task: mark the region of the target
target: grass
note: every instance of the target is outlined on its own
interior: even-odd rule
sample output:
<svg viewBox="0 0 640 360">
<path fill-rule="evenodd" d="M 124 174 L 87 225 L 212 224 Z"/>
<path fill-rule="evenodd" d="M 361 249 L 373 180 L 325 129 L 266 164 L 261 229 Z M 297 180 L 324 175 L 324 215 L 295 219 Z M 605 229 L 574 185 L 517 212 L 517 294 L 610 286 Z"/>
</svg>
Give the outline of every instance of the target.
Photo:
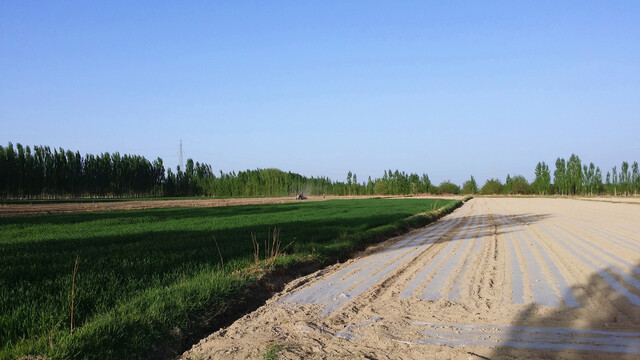
<svg viewBox="0 0 640 360">
<path fill-rule="evenodd" d="M 9 217 L 0 218 L 0 345 L 0 358 L 17 358 L 28 354 L 57 359 L 143 358 L 154 345 L 195 332 L 203 322 L 210 322 L 254 298 L 253 287 L 265 266 L 287 269 L 310 263 L 324 263 L 341 259 L 373 242 L 435 220 L 434 210 L 450 211 L 459 205 L 460 201 L 421 199 L 367 199 L 208 208 L 181 208 Z M 255 242 L 269 245 L 261 247 L 256 266 Z M 70 332 L 72 293 L 73 297 L 73 333 Z M 78 263 L 74 276 L 74 264 L 77 257 Z"/>
<path fill-rule="evenodd" d="M 264 360 L 278 360 L 278 356 L 279 352 L 285 349 L 284 345 L 283 345 L 279 343 L 275 342 L 271 344 L 266 352 L 263 357 Z"/>
</svg>

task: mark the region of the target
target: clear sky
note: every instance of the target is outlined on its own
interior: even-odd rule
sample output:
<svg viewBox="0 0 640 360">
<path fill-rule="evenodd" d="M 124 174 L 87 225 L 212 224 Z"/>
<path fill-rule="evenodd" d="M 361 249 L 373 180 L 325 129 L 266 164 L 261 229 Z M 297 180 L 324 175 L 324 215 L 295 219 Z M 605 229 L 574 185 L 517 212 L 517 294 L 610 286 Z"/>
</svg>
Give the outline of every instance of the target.
<svg viewBox="0 0 640 360">
<path fill-rule="evenodd" d="M 4 1 L 0 2 L 0 144 L 47 145 L 88 153 L 117 152 L 164 158 L 166 167 L 176 168 L 179 140 L 183 140 L 184 158 L 212 164 L 215 172 L 273 167 L 310 176 L 326 175 L 335 180 L 344 180 L 349 169 L 361 180 L 382 175 L 385 168 L 428 174 L 435 184 L 448 179 L 460 184 L 474 174 L 481 186 L 486 178 L 520 174 L 532 180 L 536 162 L 545 160 L 553 170 L 556 157 L 568 158 L 572 152 L 606 170 L 625 161 L 640 161 L 640 1 L 459 1 L 329 1 L 149 1 Z"/>
</svg>

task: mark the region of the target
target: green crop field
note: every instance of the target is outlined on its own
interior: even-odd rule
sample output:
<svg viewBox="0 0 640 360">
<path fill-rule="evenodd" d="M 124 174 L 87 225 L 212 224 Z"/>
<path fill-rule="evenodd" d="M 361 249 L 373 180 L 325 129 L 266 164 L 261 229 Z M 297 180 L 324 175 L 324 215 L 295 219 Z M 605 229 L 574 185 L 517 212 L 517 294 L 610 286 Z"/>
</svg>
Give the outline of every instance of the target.
<svg viewBox="0 0 640 360">
<path fill-rule="evenodd" d="M 193 329 L 205 319 L 210 319 L 252 298 L 251 285 L 266 267 L 286 269 L 309 263 L 321 264 L 341 258 L 367 244 L 434 220 L 434 211 L 447 212 L 458 206 L 460 201 L 421 199 L 368 199 L 209 208 L 178 208 L 13 217 L 0 218 L 0 345 L 0 358 L 15 358 L 29 354 L 39 354 L 49 358 L 128 358 L 144 356 L 154 345 Z M 269 261 L 265 260 L 265 246 L 273 247 L 272 235 L 275 228 L 280 230 L 279 243 L 286 254 Z M 252 232 L 260 246 L 260 263 L 256 265 Z M 71 301 L 73 283 L 73 333 L 71 333 Z M 77 274 L 73 282 L 73 272 L 76 256 L 78 260 Z M 411 217 L 420 213 L 429 213 L 424 216 Z"/>
</svg>

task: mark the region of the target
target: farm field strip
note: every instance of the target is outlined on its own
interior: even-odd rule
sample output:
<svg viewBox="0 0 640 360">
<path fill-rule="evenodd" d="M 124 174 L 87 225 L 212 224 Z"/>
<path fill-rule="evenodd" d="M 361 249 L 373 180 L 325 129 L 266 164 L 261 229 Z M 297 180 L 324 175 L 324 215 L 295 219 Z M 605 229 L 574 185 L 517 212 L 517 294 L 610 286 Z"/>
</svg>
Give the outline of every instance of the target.
<svg viewBox="0 0 640 360">
<path fill-rule="evenodd" d="M 413 293 L 420 283 L 417 281 L 413 281 L 403 291 L 401 296 L 408 297 Z M 435 234 L 430 240 L 428 246 L 438 239 L 438 237 L 442 237 L 447 231 L 451 229 L 451 227 L 447 227 L 446 229 L 439 234 Z M 454 226 L 460 223 L 461 219 L 459 217 L 452 225 Z M 437 263 L 437 259 L 434 259 L 433 263 L 434 268 Z M 420 274 L 417 278 L 422 278 L 424 274 Z M 450 246 L 455 243 L 451 242 L 446 246 Z M 427 270 L 423 270 L 426 274 Z"/>
<path fill-rule="evenodd" d="M 470 220 L 454 239 L 450 240 L 448 247 L 451 245 L 455 245 L 447 255 L 450 255 L 439 264 L 438 268 L 433 276 L 424 288 L 420 299 L 436 300 L 442 296 L 442 291 L 446 281 L 451 275 L 458 264 L 463 259 L 463 255 L 465 255 L 471 250 L 473 243 L 470 241 L 466 244 L 459 240 L 470 232 L 469 227 L 473 227 L 477 225 L 478 221 L 477 217 L 471 221 Z M 475 234 L 469 236 L 467 237 L 473 239 Z"/>
<path fill-rule="evenodd" d="M 323 304 L 332 301 L 337 297 L 348 292 L 359 285 L 373 273 L 380 273 L 385 265 L 389 266 L 397 264 L 398 260 L 409 256 L 429 245 L 436 239 L 441 236 L 458 223 L 459 219 L 441 221 L 437 226 L 429 227 L 429 229 L 407 237 L 389 248 L 375 255 L 351 264 L 340 271 L 310 286 L 281 299 L 282 302 L 313 303 Z"/>
<path fill-rule="evenodd" d="M 606 352 L 630 354 L 640 354 L 640 345 L 637 341 L 640 333 L 609 332 L 601 331 L 584 331 L 572 329 L 556 328 L 528 328 L 508 326 L 464 326 L 452 324 L 417 324 L 422 328 L 428 328 L 420 333 L 426 337 L 418 340 L 417 344 L 423 344 L 457 346 L 490 346 L 505 345 L 522 348 L 533 349 L 564 350 L 581 350 L 595 352 Z"/>
<path fill-rule="evenodd" d="M 574 248 L 578 248 L 584 254 L 588 254 L 593 258 L 597 258 L 599 259 L 606 258 L 610 259 L 605 264 L 609 266 L 615 266 L 614 263 L 622 264 L 640 275 L 640 268 L 634 265 L 628 261 L 614 254 L 609 251 L 586 240 L 574 232 L 570 231 L 565 227 L 557 224 L 553 224 L 552 232 L 560 233 L 564 234 L 565 239 L 570 239 Z"/>
<path fill-rule="evenodd" d="M 417 250 L 422 250 L 436 242 L 440 244 L 440 248 L 433 250 L 438 252 L 421 271 L 417 273 L 400 293 L 400 298 L 407 298 L 418 295 L 418 299 L 435 301 L 444 297 L 453 302 L 461 300 L 461 288 L 472 288 L 474 284 L 464 283 L 464 277 L 469 263 L 479 261 L 483 253 L 482 249 L 490 246 L 489 236 L 478 236 L 487 230 L 486 215 L 468 217 L 466 213 L 461 213 L 449 220 L 443 220 L 440 227 L 434 226 L 430 228 L 432 234 L 422 233 L 406 238 L 390 248 L 372 257 L 363 259 L 350 265 L 336 274 L 309 287 L 301 289 L 281 300 L 282 302 L 309 303 L 325 305 L 324 315 L 336 310 L 349 299 L 365 291 L 417 254 Z M 503 244 L 508 250 L 511 303 L 522 304 L 533 302 L 547 306 L 558 306 L 562 300 L 567 307 L 580 307 L 566 280 L 560 273 L 557 266 L 551 259 L 549 254 L 523 224 L 503 215 L 498 215 L 497 227 L 508 227 Z M 425 236 L 429 237 L 428 241 L 421 241 Z M 448 239 L 440 241 L 446 235 Z"/>
<path fill-rule="evenodd" d="M 517 230 L 509 234 L 510 238 L 514 233 L 518 241 L 518 246 L 522 249 L 527 249 L 526 253 L 534 256 L 522 256 L 521 261 L 527 264 L 527 275 L 533 278 L 528 282 L 531 284 L 534 301 L 542 305 L 553 306 L 558 306 L 561 299 L 567 307 L 579 307 L 580 305 L 576 300 L 574 295 L 567 281 L 558 268 L 560 265 L 551 258 L 552 253 L 548 251 L 528 227 L 521 224 L 509 217 L 502 215 L 499 218 L 506 224 Z M 521 273 L 517 275 L 521 278 Z"/>
<path fill-rule="evenodd" d="M 424 246 L 430 244 L 432 241 L 428 241 L 422 244 L 423 246 L 414 247 L 410 250 L 397 258 L 391 263 L 382 268 L 379 268 L 377 272 L 371 276 L 367 277 L 356 286 L 351 289 L 346 293 L 342 293 L 338 296 L 333 298 L 331 302 L 325 307 L 322 313 L 323 315 L 327 315 L 336 310 L 346 303 L 350 299 L 360 295 L 371 288 L 375 284 L 398 268 L 403 263 L 413 258 L 422 250 Z"/>
<path fill-rule="evenodd" d="M 484 244 L 484 239 L 478 237 L 478 233 L 474 239 L 473 238 L 474 243 L 471 252 L 468 256 L 464 257 L 464 261 L 461 267 L 460 272 L 461 275 L 457 277 L 455 282 L 449 295 L 449 300 L 457 302 L 461 299 L 462 295 L 462 290 L 465 285 L 462 280 L 465 274 L 472 270 L 471 265 L 473 262 L 481 253 L 482 248 Z M 484 230 L 486 221 L 486 216 L 482 216 L 482 223 L 479 228 Z"/>
<path fill-rule="evenodd" d="M 567 255 L 572 257 L 565 262 L 579 262 L 598 275 L 619 293 L 623 295 L 633 304 L 640 305 L 640 298 L 633 291 L 629 291 L 633 286 L 638 291 L 638 279 L 634 278 L 631 272 L 636 272 L 640 269 L 628 261 L 602 248 L 602 247 L 579 236 L 575 230 L 569 229 L 559 220 L 552 219 L 543 224 L 535 222 L 527 226 L 538 230 L 558 248 L 566 250 Z M 599 238 L 599 242 L 606 243 L 606 238 Z M 623 280 L 621 284 L 611 273 Z"/>
<path fill-rule="evenodd" d="M 598 259 L 594 254 L 586 255 L 568 244 L 562 241 L 567 238 L 560 239 L 554 236 L 552 232 L 542 225 L 540 228 L 551 238 L 556 240 L 559 245 L 563 247 L 580 261 L 594 271 L 610 285 L 614 290 L 623 295 L 631 302 L 636 305 L 640 306 L 640 297 L 637 295 L 631 292 L 606 271 L 607 268 L 611 268 L 611 265 L 608 266 L 598 265 Z"/>
<path fill-rule="evenodd" d="M 581 306 L 576 299 L 571 288 L 559 269 L 562 265 L 557 261 L 551 259 L 552 254 L 534 234 L 531 233 L 530 229 L 524 227 L 524 234 L 529 242 L 534 247 L 544 260 L 544 265 L 548 274 L 548 278 L 552 279 L 552 284 L 556 290 L 556 293 L 560 295 L 566 306 L 574 308 Z M 537 274 L 542 275 L 539 271 Z"/>
<path fill-rule="evenodd" d="M 430 272 L 439 265 L 441 261 L 441 257 L 436 257 L 431 261 L 432 267 L 426 268 L 410 283 L 407 286 L 401 294 L 401 296 L 408 297 L 418 288 L 420 284 L 422 279 Z M 456 245 L 455 241 L 449 241 L 445 247 L 445 249 Z M 430 243 L 433 243 L 433 241 L 437 240 L 437 236 L 431 239 Z M 469 225 L 465 223 L 465 229 Z M 442 251 L 441 254 L 445 254 Z"/>
<path fill-rule="evenodd" d="M 612 358 L 640 355 L 640 253 L 631 251 L 620 244 L 633 248 L 640 244 L 637 234 L 630 233 L 640 222 L 637 205 L 536 198 L 521 199 L 479 198 L 467 202 L 463 207 L 420 232 L 396 239 L 378 252 L 368 252 L 358 258 L 311 276 L 288 289 L 253 315 L 250 321 L 242 321 L 219 334 L 212 335 L 218 349 L 228 345 L 247 346 L 258 339 L 272 339 L 275 330 L 280 341 L 290 341 L 301 349 L 311 340 L 324 344 L 321 353 L 331 357 L 371 349 L 398 351 L 411 359 L 430 357 L 457 358 L 466 355 L 468 350 L 486 357 L 528 358 L 533 357 L 593 357 Z M 319 351 L 310 346 L 293 354 L 309 357 Z M 226 334 L 233 334 L 233 342 L 228 342 Z M 239 352 L 238 358 L 248 356 L 248 352 Z"/>
<path fill-rule="evenodd" d="M 511 244 L 518 248 L 518 253 L 521 254 L 520 258 L 521 264 L 524 264 L 524 269 L 520 269 L 521 274 L 524 273 L 528 278 L 527 284 L 530 284 L 533 301 L 539 304 L 549 306 L 558 306 L 561 296 L 552 289 L 557 287 L 558 280 L 554 277 L 549 278 L 544 274 L 543 267 L 548 269 L 549 266 L 537 255 L 536 249 L 532 246 L 533 242 L 529 242 L 525 241 L 522 234 L 527 230 L 522 226 L 517 224 L 509 219 L 503 218 L 503 220 L 509 222 L 515 230 L 508 234 L 511 239 Z M 566 287 L 558 291 L 560 292 L 570 290 Z"/>
</svg>

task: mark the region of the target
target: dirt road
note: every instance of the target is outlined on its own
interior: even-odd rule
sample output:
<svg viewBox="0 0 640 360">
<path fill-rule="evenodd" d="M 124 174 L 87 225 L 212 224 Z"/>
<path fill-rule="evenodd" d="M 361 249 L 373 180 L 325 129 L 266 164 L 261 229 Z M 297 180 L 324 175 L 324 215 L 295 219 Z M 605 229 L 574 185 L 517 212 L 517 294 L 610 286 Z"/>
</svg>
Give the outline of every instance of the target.
<svg viewBox="0 0 640 360">
<path fill-rule="evenodd" d="M 257 198 L 199 199 L 142 200 L 99 202 L 40 203 L 26 204 L 0 204 L 0 216 L 11 216 L 45 214 L 123 210 L 134 210 L 158 208 L 187 207 L 214 207 L 269 204 L 277 204 L 299 202 L 294 196 L 289 197 L 273 197 Z M 308 196 L 307 201 L 319 201 L 335 199 L 364 199 L 373 197 L 375 196 L 341 196 L 327 195 L 325 196 Z M 459 200 L 463 196 L 440 196 L 442 198 Z M 386 198 L 403 198 L 400 196 L 382 196 Z M 422 196 L 411 197 L 414 198 L 427 198 Z"/>
<path fill-rule="evenodd" d="M 268 349 L 279 350 L 280 359 L 323 358 L 412 359 L 485 358 L 640 358 L 640 210 L 637 205 L 562 199 L 517 199 L 483 198 L 472 200 L 453 213 L 428 227 L 370 249 L 354 260 L 328 268 L 293 282 L 264 306 L 204 340 L 183 355 L 183 359 L 210 358 L 262 358 Z"/>
</svg>

